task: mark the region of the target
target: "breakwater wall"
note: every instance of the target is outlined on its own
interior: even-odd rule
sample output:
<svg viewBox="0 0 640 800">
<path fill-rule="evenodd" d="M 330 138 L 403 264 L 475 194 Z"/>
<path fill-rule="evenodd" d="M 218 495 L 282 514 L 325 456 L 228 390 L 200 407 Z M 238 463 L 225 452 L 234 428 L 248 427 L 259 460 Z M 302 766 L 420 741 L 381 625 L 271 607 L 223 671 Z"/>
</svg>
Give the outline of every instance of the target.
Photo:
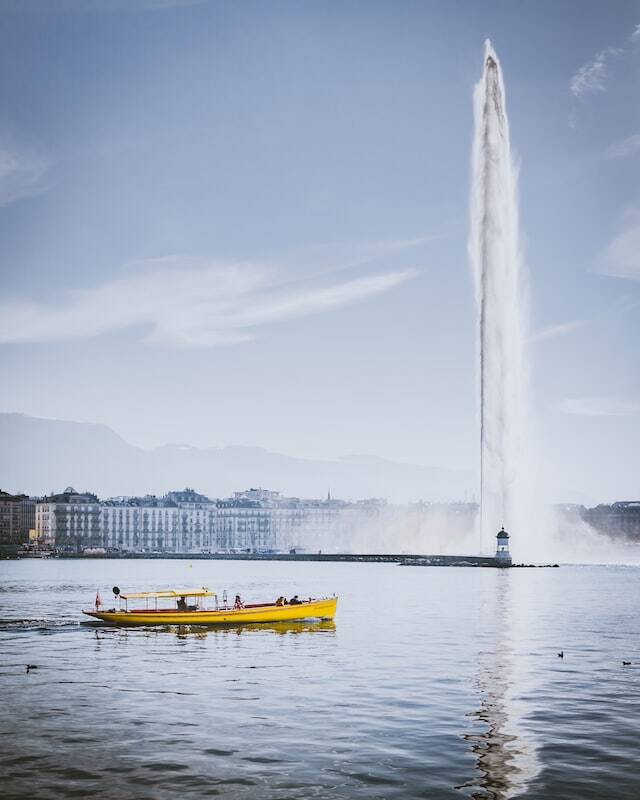
<svg viewBox="0 0 640 800">
<path fill-rule="evenodd" d="M 451 555 L 397 554 L 384 553 L 378 554 L 329 553 L 127 553 L 111 554 L 59 554 L 60 558 L 93 558 L 158 559 L 217 560 L 245 561 L 350 562 L 396 563 L 405 566 L 441 566 L 502 568 L 512 566 L 493 557 L 485 556 Z"/>
</svg>

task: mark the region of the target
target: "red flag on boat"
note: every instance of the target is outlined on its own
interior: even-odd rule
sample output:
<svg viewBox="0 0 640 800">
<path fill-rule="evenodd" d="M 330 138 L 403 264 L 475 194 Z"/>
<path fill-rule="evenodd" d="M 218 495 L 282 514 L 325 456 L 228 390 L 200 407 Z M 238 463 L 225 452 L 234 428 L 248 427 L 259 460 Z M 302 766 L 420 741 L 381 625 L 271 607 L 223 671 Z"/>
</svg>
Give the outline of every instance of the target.
<svg viewBox="0 0 640 800">
<path fill-rule="evenodd" d="M 101 599 L 99 594 L 99 590 L 97 590 L 95 601 L 95 607 L 97 611 L 101 605 Z"/>
</svg>

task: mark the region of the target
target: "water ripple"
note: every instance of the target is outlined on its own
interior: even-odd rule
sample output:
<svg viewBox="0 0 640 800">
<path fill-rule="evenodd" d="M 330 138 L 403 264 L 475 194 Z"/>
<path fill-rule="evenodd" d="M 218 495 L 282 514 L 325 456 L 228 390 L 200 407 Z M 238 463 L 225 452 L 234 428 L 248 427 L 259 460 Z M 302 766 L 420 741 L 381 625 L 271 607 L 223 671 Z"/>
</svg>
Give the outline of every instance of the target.
<svg viewBox="0 0 640 800">
<path fill-rule="evenodd" d="M 185 578 L 174 562 L 136 562 L 131 579 L 152 587 L 182 580 L 235 588 L 247 597 L 303 591 L 318 595 L 337 589 L 342 600 L 336 624 L 197 630 L 177 626 L 128 630 L 81 622 L 80 609 L 122 577 L 103 571 L 132 568 L 127 564 L 61 560 L 37 563 L 0 563 L 0 659 L 4 698 L 0 708 L 2 797 L 163 800 L 212 796 L 258 800 L 345 800 L 353 798 L 540 798 L 636 800 L 640 795 L 635 759 L 640 735 L 640 662 L 639 639 L 640 569 L 576 568 L 499 573 L 491 570 L 397 570 L 391 565 L 198 562 Z"/>
</svg>

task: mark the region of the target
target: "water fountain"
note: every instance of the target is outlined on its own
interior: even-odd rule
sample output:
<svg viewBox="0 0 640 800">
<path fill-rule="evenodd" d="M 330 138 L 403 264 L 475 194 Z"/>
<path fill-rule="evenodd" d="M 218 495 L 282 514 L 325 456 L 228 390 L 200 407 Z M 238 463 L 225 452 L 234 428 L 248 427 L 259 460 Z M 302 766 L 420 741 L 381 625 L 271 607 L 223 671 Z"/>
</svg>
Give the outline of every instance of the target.
<svg viewBox="0 0 640 800">
<path fill-rule="evenodd" d="M 480 553 L 491 541 L 502 524 L 521 532 L 526 505 L 522 456 L 525 421 L 525 348 L 526 312 L 523 288 L 523 265 L 520 251 L 517 191 L 517 170 L 512 157 L 504 85 L 499 61 L 491 43 L 486 41 L 483 76 L 474 89 L 475 128 L 472 155 L 471 226 L 469 249 L 475 280 L 479 322 L 478 335 L 480 432 Z"/>
</svg>

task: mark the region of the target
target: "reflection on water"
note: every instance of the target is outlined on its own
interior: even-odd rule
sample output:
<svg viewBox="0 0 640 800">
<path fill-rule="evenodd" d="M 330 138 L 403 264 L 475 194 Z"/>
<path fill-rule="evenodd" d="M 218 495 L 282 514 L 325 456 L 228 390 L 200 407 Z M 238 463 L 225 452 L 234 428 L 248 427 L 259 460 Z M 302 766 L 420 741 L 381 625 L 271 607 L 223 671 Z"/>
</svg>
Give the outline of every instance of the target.
<svg viewBox="0 0 640 800">
<path fill-rule="evenodd" d="M 114 626 L 99 622 L 81 622 L 82 628 L 93 630 L 96 644 L 108 638 L 117 637 L 119 641 L 127 641 L 130 637 L 133 642 L 138 641 L 140 637 L 151 639 L 165 636 L 169 634 L 180 640 L 205 640 L 210 636 L 234 636 L 264 634 L 274 634 L 278 636 L 294 636 L 305 634 L 336 633 L 336 623 L 332 620 L 318 620 L 317 622 L 307 621 L 268 623 L 260 623 L 241 625 L 217 625 L 213 626 L 195 625 L 136 626 L 130 628 L 123 626 Z"/>
<path fill-rule="evenodd" d="M 506 800 L 523 791 L 539 770 L 534 743 L 530 735 L 526 734 L 522 727 L 519 708 L 513 698 L 515 677 L 514 672 L 513 632 L 514 618 L 511 585 L 512 573 L 506 569 L 498 573 L 493 597 L 488 597 L 483 611 L 492 622 L 487 628 L 487 645 L 478 653 L 478 671 L 475 685 L 479 695 L 479 707 L 467 715 L 482 727 L 483 731 L 464 734 L 464 739 L 469 742 L 481 777 L 464 784 L 458 788 L 472 787 L 481 789 L 471 794 L 472 798 L 489 798 L 493 800 Z"/>
<path fill-rule="evenodd" d="M 335 632 L 337 624 L 332 620 L 316 621 L 318 622 L 309 621 L 245 624 L 247 625 L 201 626 L 172 626 L 177 635 L 202 634 L 206 635 L 210 633 L 222 635 L 226 634 L 247 635 L 258 632 L 269 632 L 282 635 L 310 633 Z"/>
<path fill-rule="evenodd" d="M 212 625 L 165 625 L 147 626 L 137 625 L 130 628 L 123 626 L 115 626 L 102 622 L 81 622 L 82 627 L 94 629 L 97 636 L 100 631 L 107 631 L 126 636 L 130 630 L 150 636 L 160 635 L 170 633 L 180 638 L 189 637 L 204 639 L 210 634 L 234 634 L 239 635 L 260 632 L 269 632 L 281 635 L 309 633 L 326 633 L 335 632 L 336 624 L 334 620 L 324 620 L 310 621 L 298 621 L 267 623 Z"/>
<path fill-rule="evenodd" d="M 268 632 L 283 635 L 308 633 L 333 632 L 337 629 L 335 621 L 329 621 L 307 622 L 301 621 L 299 622 L 260 623 L 241 625 L 217 625 L 213 626 L 193 625 L 173 625 L 154 628 L 144 628 L 149 633 L 172 633 L 181 638 L 192 636 L 202 639 L 206 638 L 209 634 L 218 635 L 250 635 L 259 632 L 264 633 Z"/>
</svg>

